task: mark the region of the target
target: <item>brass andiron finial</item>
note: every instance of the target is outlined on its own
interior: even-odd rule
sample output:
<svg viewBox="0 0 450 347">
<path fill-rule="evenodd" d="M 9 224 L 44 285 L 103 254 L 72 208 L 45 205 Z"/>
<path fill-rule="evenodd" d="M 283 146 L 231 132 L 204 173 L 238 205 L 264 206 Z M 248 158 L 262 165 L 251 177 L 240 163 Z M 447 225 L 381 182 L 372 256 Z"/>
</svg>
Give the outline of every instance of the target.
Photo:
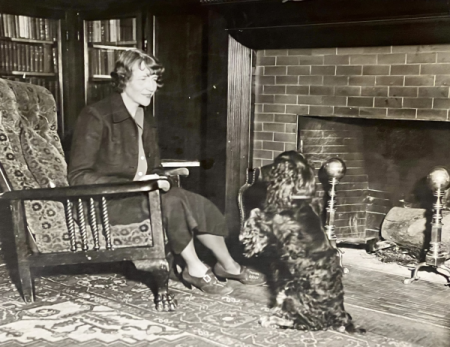
<svg viewBox="0 0 450 347">
<path fill-rule="evenodd" d="M 338 252 L 340 260 L 340 264 L 343 269 L 344 274 L 350 271 L 345 267 L 343 265 L 342 257 L 344 252 L 337 247 L 337 238 L 335 232 L 335 224 L 334 226 L 336 207 L 335 209 L 336 199 L 336 186 L 339 182 L 344 176 L 346 172 L 346 168 L 345 164 L 341 159 L 337 158 L 331 158 L 323 165 L 323 169 L 324 169 L 327 175 L 331 187 L 328 193 L 329 194 L 328 207 L 326 208 L 327 214 L 326 223 L 325 228 L 327 237 L 331 244 Z"/>
<path fill-rule="evenodd" d="M 447 275 L 440 273 L 439 270 L 444 270 L 450 275 L 450 268 L 445 265 L 445 261 L 449 259 L 449 253 L 443 250 L 443 246 L 441 241 L 442 229 L 442 208 L 443 210 L 442 198 L 450 185 L 450 176 L 447 170 L 441 167 L 437 167 L 427 176 L 427 182 L 437 200 L 433 205 L 433 215 L 432 219 L 430 244 L 425 257 L 425 261 L 417 264 L 413 271 L 411 278 L 404 279 L 404 284 L 409 284 L 413 281 L 419 279 L 418 272 L 421 267 L 430 266 L 434 268 L 436 272 L 446 277 L 449 285 L 450 283 L 450 277 Z"/>
</svg>

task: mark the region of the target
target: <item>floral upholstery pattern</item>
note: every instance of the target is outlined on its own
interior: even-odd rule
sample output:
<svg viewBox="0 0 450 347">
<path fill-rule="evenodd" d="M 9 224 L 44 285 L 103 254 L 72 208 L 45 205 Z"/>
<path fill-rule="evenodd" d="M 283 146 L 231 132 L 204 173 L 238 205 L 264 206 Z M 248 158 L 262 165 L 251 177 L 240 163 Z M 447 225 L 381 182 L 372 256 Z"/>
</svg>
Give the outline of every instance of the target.
<svg viewBox="0 0 450 347">
<path fill-rule="evenodd" d="M 33 129 L 24 127 L 21 132 L 20 137 L 24 158 L 34 177 L 41 188 L 58 187 L 68 186 L 67 173 L 67 167 L 64 156 L 49 142 Z"/>
<path fill-rule="evenodd" d="M 52 94 L 46 88 L 42 88 L 41 92 L 37 96 L 37 103 L 39 112 L 39 116 L 35 125 L 34 123 L 34 129 L 60 152 L 63 157 L 64 155 L 63 149 L 57 132 L 57 115 L 56 104 Z"/>
<path fill-rule="evenodd" d="M 149 233 L 151 223 L 147 220 L 140 223 L 135 223 L 127 225 L 123 225 L 111 226 L 111 234 L 112 244 L 114 248 L 138 246 L 152 245 L 151 233 Z M 70 250 L 70 240 L 66 225 L 55 225 L 55 219 L 47 218 L 47 222 L 43 218 L 43 223 L 47 228 L 45 233 L 35 233 L 34 238 L 39 251 L 44 253 L 55 252 L 65 252 Z M 94 240 L 90 226 L 87 224 L 87 242 L 89 249 L 93 249 L 94 245 Z M 79 251 L 81 248 L 81 235 L 78 226 L 76 226 L 76 246 Z M 106 248 L 106 241 L 104 237 L 100 237 L 99 242 L 101 250 Z M 103 236 L 103 228 L 99 224 L 99 234 Z M 40 214 L 42 216 L 52 211 L 48 209 L 44 212 Z M 64 217 L 64 210 L 62 214 Z"/>
<path fill-rule="evenodd" d="M 0 123 L 0 147 L 1 145 L 0 161 L 3 165 L 12 187 L 12 189 L 16 190 L 40 188 L 27 166 L 22 153 L 20 140 L 21 124 L 21 119 L 15 95 L 13 91 L 5 80 L 0 79 L 0 112 L 1 116 Z"/>
<path fill-rule="evenodd" d="M 53 97 L 47 89 L 31 84 L 0 79 L 0 161 L 10 182 L 12 190 L 43 188 L 54 186 L 67 186 L 67 166 L 57 130 L 57 118 L 56 105 Z M 70 244 L 66 222 L 64 207 L 62 203 L 53 201 L 25 201 L 25 207 L 28 228 L 40 253 L 70 251 Z M 117 248 L 124 247 L 152 245 L 149 220 L 142 222 L 124 226 L 111 226 L 111 235 L 113 246 Z M 88 241 L 89 249 L 93 247 L 93 238 L 89 226 L 87 226 Z M 78 225 L 75 225 L 77 241 L 81 241 Z M 105 247 L 105 238 L 100 236 L 100 245 Z M 102 235 L 102 229 L 99 225 L 100 235 Z M 77 242 L 80 250 L 82 244 Z"/>
</svg>

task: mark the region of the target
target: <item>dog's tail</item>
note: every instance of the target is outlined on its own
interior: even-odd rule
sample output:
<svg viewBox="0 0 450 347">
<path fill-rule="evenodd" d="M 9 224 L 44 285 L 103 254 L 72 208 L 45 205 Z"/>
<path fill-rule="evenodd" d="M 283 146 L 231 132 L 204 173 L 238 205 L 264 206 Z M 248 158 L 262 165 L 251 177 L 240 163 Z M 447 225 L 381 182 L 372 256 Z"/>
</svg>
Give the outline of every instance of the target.
<svg viewBox="0 0 450 347">
<path fill-rule="evenodd" d="M 355 326 L 355 325 L 351 320 L 350 323 L 345 326 L 345 331 L 350 334 L 364 334 L 366 333 L 366 329 L 359 327 Z"/>
</svg>

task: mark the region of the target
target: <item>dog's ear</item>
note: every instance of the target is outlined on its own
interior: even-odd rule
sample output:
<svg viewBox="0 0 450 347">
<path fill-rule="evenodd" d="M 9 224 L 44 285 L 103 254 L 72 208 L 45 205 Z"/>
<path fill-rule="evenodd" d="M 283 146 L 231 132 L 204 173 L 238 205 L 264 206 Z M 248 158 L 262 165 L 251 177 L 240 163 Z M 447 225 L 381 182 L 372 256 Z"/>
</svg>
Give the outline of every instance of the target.
<svg viewBox="0 0 450 347">
<path fill-rule="evenodd" d="M 316 188 L 315 183 L 315 175 L 314 170 L 308 163 L 305 158 L 303 161 L 297 162 L 297 168 L 299 177 L 296 183 L 297 194 L 300 194 L 310 196 L 314 196 Z"/>
</svg>

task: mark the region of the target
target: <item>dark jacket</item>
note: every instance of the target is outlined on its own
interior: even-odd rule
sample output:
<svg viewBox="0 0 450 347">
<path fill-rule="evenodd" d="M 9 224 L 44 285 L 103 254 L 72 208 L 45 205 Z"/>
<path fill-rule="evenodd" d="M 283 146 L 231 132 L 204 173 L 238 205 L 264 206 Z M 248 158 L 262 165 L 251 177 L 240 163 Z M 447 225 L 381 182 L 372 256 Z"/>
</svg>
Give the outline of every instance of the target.
<svg viewBox="0 0 450 347">
<path fill-rule="evenodd" d="M 133 179 L 136 173 L 138 160 L 138 130 L 135 122 L 127 110 L 119 93 L 113 93 L 112 95 L 98 102 L 83 109 L 78 118 L 73 137 L 68 173 L 69 185 L 93 184 L 128 181 Z M 160 157 L 158 143 L 156 119 L 144 108 L 144 120 L 143 141 L 148 167 L 147 173 L 154 172 L 156 168 L 160 167 Z"/>
</svg>

